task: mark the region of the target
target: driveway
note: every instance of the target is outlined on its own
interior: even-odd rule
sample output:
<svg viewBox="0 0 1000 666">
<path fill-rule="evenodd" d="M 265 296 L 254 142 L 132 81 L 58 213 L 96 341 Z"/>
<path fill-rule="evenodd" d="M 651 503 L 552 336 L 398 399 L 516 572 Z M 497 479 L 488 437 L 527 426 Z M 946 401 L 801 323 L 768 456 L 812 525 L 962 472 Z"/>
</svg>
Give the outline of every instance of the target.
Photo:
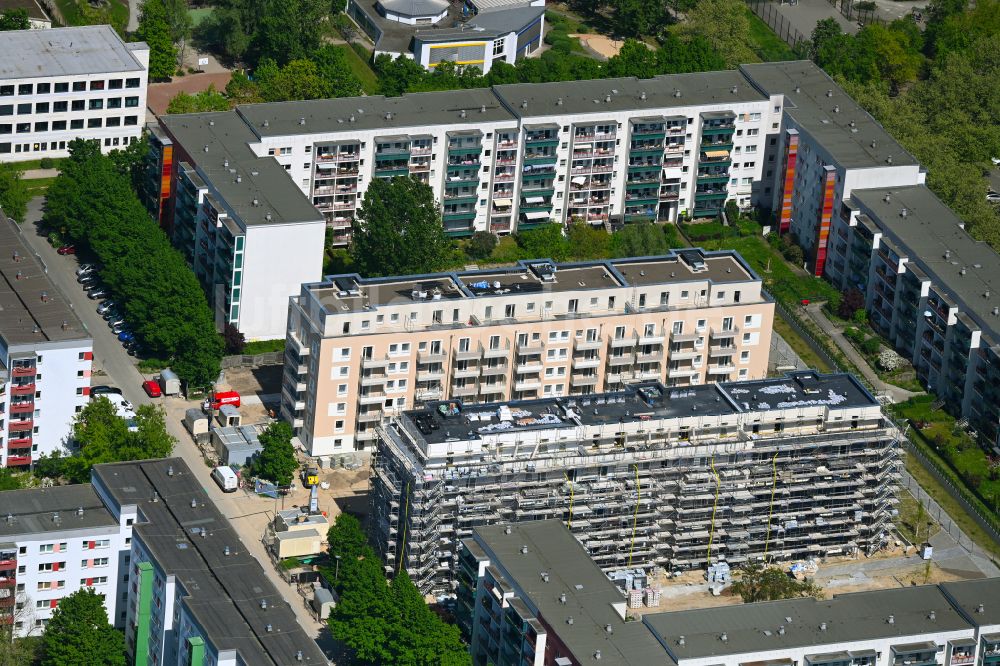
<svg viewBox="0 0 1000 666">
<path fill-rule="evenodd" d="M 59 256 L 43 236 L 34 233 L 42 216 L 42 198 L 34 198 L 29 204 L 24 230 L 24 237 L 43 263 L 51 280 L 65 296 L 94 339 L 94 372 L 93 383 L 114 385 L 122 389 L 124 397 L 135 405 L 150 404 L 162 400 L 149 398 L 141 388 L 141 382 L 145 379 L 136 368 L 136 359 L 127 354 L 96 309 L 97 301 L 90 301 L 74 277 L 78 262 L 75 256 Z M 178 418 L 166 418 L 167 429 L 177 442 L 172 454 L 185 460 L 213 502 L 230 521 L 251 554 L 260 562 L 265 573 L 279 590 L 283 591 L 304 630 L 314 637 L 328 655 L 332 652 L 333 642 L 325 625 L 316 622 L 303 606 L 302 599 L 296 590 L 284 582 L 272 566 L 262 543 L 262 527 L 273 515 L 276 502 L 246 493 L 224 494 L 210 476 L 211 470 L 204 462 L 202 455 Z M 169 412 L 176 414 L 184 411 L 173 404 Z M 198 403 L 190 402 L 188 406 L 195 407 Z"/>
</svg>

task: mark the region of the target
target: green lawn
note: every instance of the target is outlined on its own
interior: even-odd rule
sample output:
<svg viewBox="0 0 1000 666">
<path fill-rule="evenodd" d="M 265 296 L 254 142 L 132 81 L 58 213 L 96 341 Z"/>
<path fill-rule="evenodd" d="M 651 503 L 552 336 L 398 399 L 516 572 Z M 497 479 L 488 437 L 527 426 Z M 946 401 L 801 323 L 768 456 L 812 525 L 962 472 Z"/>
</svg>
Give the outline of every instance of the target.
<svg viewBox="0 0 1000 666">
<path fill-rule="evenodd" d="M 747 7 L 745 10 L 750 24 L 750 36 L 755 50 L 760 58 L 766 62 L 785 61 L 797 59 L 789 46 L 780 38 L 758 17 Z"/>
<path fill-rule="evenodd" d="M 821 372 L 831 372 L 834 370 L 815 353 L 805 340 L 791 328 L 789 324 L 779 315 L 775 314 L 773 324 L 773 328 L 796 353 L 807 366 Z"/>
<path fill-rule="evenodd" d="M 207 7 L 205 8 L 189 9 L 188 13 L 192 20 L 194 26 L 196 27 L 211 14 L 213 8 Z"/>
<path fill-rule="evenodd" d="M 365 93 L 369 95 L 378 93 L 378 83 L 377 76 L 368 63 L 349 45 L 342 44 L 332 47 L 343 52 L 350 66 L 352 71 L 359 80 Z"/>
<path fill-rule="evenodd" d="M 85 10 L 87 4 L 86 0 L 54 0 L 67 26 L 89 25 L 97 22 L 101 22 L 99 13 L 91 12 L 89 18 Z M 110 21 L 111 25 L 121 26 L 123 30 L 128 23 L 129 13 L 129 7 L 127 1 L 119 0 L 110 0 Z"/>
<path fill-rule="evenodd" d="M 31 197 L 45 196 L 49 187 L 57 178 L 24 179 L 24 181 L 27 187 Z"/>
<path fill-rule="evenodd" d="M 41 160 L 29 160 L 15 163 L 18 167 L 24 170 L 32 170 L 41 169 Z M 58 168 L 63 160 L 59 159 L 52 159 L 53 163 L 52 168 Z"/>
</svg>

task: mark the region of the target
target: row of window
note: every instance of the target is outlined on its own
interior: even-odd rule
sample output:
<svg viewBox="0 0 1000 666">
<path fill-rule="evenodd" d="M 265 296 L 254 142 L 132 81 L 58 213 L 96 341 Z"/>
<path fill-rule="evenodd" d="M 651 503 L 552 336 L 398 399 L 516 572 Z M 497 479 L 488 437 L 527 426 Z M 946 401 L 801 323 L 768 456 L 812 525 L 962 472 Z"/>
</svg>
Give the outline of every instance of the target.
<svg viewBox="0 0 1000 666">
<path fill-rule="evenodd" d="M 29 114 L 58 113 L 70 111 L 101 110 L 105 108 L 105 102 L 107 109 L 114 109 L 125 108 L 137 108 L 139 104 L 139 98 L 135 96 L 130 97 L 98 98 L 87 100 L 68 100 L 51 102 L 21 103 L 16 105 L 10 104 L 0 104 L 0 116 L 10 116 L 16 114 Z"/>
<path fill-rule="evenodd" d="M 0 85 L 0 96 L 14 96 L 16 90 L 16 95 L 23 95 L 77 92 L 111 90 L 119 90 L 123 88 L 135 89 L 140 87 L 141 81 L 139 77 L 124 79 L 111 79 L 107 81 L 101 80 L 49 83 L 51 82 L 32 83 Z"/>
<path fill-rule="evenodd" d="M 10 124 L 0 124 L 0 135 L 15 133 L 21 134 L 33 132 L 43 132 L 52 131 L 58 131 L 84 129 L 84 119 L 74 119 L 69 121 L 64 120 L 52 121 L 38 121 L 33 124 L 29 122 Z M 138 116 L 125 116 L 127 117 L 92 118 L 86 119 L 86 129 L 106 127 L 136 126 L 138 122 Z"/>
</svg>

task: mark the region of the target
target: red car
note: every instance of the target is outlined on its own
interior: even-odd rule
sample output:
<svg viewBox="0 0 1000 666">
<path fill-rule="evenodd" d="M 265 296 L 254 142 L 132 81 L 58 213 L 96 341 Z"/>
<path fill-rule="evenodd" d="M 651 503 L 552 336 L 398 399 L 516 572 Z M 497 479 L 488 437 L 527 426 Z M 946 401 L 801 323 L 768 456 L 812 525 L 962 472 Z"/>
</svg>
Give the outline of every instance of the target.
<svg viewBox="0 0 1000 666">
<path fill-rule="evenodd" d="M 70 244 L 61 246 L 57 250 L 58 255 L 72 255 L 76 253 L 76 249 L 74 245 Z"/>
<path fill-rule="evenodd" d="M 147 395 L 152 398 L 157 398 L 161 396 L 161 390 L 159 384 L 154 380 L 147 380 L 142 383 L 142 386 Z"/>
</svg>

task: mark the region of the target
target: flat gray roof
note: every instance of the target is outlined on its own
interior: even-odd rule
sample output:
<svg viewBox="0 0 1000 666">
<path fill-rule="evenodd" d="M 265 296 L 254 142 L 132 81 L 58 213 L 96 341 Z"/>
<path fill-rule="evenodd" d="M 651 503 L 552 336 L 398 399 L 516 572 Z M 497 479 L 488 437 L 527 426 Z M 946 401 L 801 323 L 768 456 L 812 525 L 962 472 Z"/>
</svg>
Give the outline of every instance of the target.
<svg viewBox="0 0 1000 666">
<path fill-rule="evenodd" d="M 504 569 L 523 594 L 522 599 L 538 610 L 536 617 L 550 625 L 578 664 L 626 664 L 631 665 L 670 664 L 672 660 L 653 635 L 641 622 L 625 622 L 612 605 L 625 604 L 626 600 L 622 593 L 604 574 L 560 520 L 544 520 L 512 524 L 508 535 L 504 525 L 475 527 L 475 536 L 493 566 Z M 548 573 L 548 583 L 540 576 L 542 572 Z M 566 594 L 566 603 L 561 603 L 560 594 Z M 597 651 L 601 652 L 601 660 L 594 659 Z M 525 545 L 528 553 L 520 552 Z M 566 623 L 571 616 L 574 624 Z"/>
<path fill-rule="evenodd" d="M 396 97 L 375 96 L 241 105 L 236 110 L 258 137 L 300 135 L 305 133 L 346 132 L 353 130 L 384 130 L 387 135 L 404 128 L 423 128 L 424 133 L 428 125 L 458 125 L 510 121 L 514 126 L 514 119 L 488 88 L 420 93 L 409 93 Z"/>
<path fill-rule="evenodd" d="M 288 601 L 265 574 L 260 563 L 249 553 L 230 524 L 204 491 L 200 483 L 181 458 L 95 465 L 92 474 L 95 483 L 103 485 L 120 505 L 137 505 L 145 521 L 136 524 L 133 530 L 149 550 L 157 564 L 165 573 L 175 575 L 186 593 L 183 601 L 216 649 L 237 651 L 246 664 L 284 666 L 297 663 L 327 665 L 328 661 L 315 642 L 298 623 Z M 295 658 L 299 650 L 304 655 L 301 662 Z M 266 609 L 261 608 L 261 601 L 267 601 Z"/>
<path fill-rule="evenodd" d="M 3 38 L 3 52 L 7 57 L 0 58 L 0 80 L 40 77 L 53 77 L 105 73 L 118 73 L 139 72 L 145 69 L 110 25 L 87 26 L 31 30 L 7 31 Z"/>
<path fill-rule="evenodd" d="M 413 16 L 436 15 L 449 7 L 447 0 L 378 0 L 378 4 L 386 10 L 409 16 Z"/>
<path fill-rule="evenodd" d="M 525 83 L 494 86 L 496 93 L 507 105 L 511 112 L 522 118 L 586 113 L 600 115 L 632 110 L 638 111 L 689 106 L 753 101 L 768 99 L 750 84 L 738 71 L 724 71 L 663 75 L 648 79 L 639 79 L 635 77 L 544 83 Z M 731 92 L 735 86 L 736 94 Z"/>
<path fill-rule="evenodd" d="M 812 646 L 817 654 L 823 653 L 826 645 L 896 637 L 900 638 L 966 629 L 971 626 L 951 604 L 938 586 L 919 586 L 840 595 L 821 600 L 807 598 L 643 615 L 643 624 L 650 629 L 678 660 L 784 650 Z M 893 625 L 887 620 L 893 615 Z"/>
<path fill-rule="evenodd" d="M 9 346 L 72 340 L 91 340 L 90 335 L 74 311 L 70 302 L 56 287 L 46 274 L 46 270 L 23 238 L 21 230 L 16 223 L 0 212 L 0 335 Z"/>
<path fill-rule="evenodd" d="M 985 579 L 961 581 L 944 583 L 940 585 L 944 592 L 963 613 L 969 621 L 978 626 L 1000 624 L 1000 578 L 989 578 Z"/>
<path fill-rule="evenodd" d="M 489 11 L 484 11 L 468 20 L 466 26 L 449 28 L 444 26 L 419 29 L 414 36 L 423 42 L 463 41 L 471 39 L 482 40 L 490 39 L 513 32 L 519 32 L 529 26 L 545 13 L 544 6 L 531 6 L 526 5 L 518 7 L 511 6 Z"/>
<path fill-rule="evenodd" d="M 961 227 L 962 221 L 924 185 L 906 187 L 878 189 L 855 190 L 851 196 L 872 212 L 872 219 L 903 254 L 922 268 L 938 290 L 959 304 L 959 308 L 973 316 L 994 341 L 1000 340 L 1000 327 L 991 311 L 1000 305 L 1000 257 L 989 244 L 975 240 Z M 904 218 L 901 213 L 904 207 L 907 212 Z"/>
<path fill-rule="evenodd" d="M 160 123 L 182 147 L 187 158 L 206 174 L 221 196 L 247 226 L 267 224 L 290 224 L 323 220 L 322 214 L 317 211 L 285 170 L 272 156 L 258 157 L 248 146 L 257 142 L 257 138 L 240 116 L 233 112 L 217 112 L 197 114 L 165 115 L 160 117 Z M 175 165 L 185 160 L 184 155 L 174 154 Z"/>
<path fill-rule="evenodd" d="M 838 408 L 871 406 L 880 404 L 853 376 L 845 374 L 820 374 L 812 370 L 790 372 L 786 376 L 755 381 L 727 382 L 679 387 L 666 387 L 656 381 L 633 384 L 620 391 L 577 396 L 463 405 L 459 414 L 444 416 L 437 406 L 461 403 L 455 399 L 428 403 L 425 407 L 404 412 L 403 416 L 410 424 L 412 433 L 419 432 L 426 443 L 441 443 L 451 438 L 474 439 L 493 433 L 606 425 L 658 419 L 716 416 L 764 410 L 817 406 Z M 502 423 L 500 411 L 504 406 L 517 413 L 515 420 Z"/>
<path fill-rule="evenodd" d="M 889 166 L 887 161 L 891 156 L 892 166 L 916 165 L 917 161 L 866 111 L 841 88 L 833 79 L 811 61 L 792 61 L 742 65 L 740 71 L 753 83 L 769 95 L 782 94 L 784 98 L 784 111 L 830 153 L 834 160 L 846 168 L 868 168 Z"/>
<path fill-rule="evenodd" d="M 119 523 L 104 505 L 90 483 L 73 485 L 15 490 L 0 492 L 0 541 L 24 535 L 33 538 L 44 533 L 115 526 Z"/>
</svg>

